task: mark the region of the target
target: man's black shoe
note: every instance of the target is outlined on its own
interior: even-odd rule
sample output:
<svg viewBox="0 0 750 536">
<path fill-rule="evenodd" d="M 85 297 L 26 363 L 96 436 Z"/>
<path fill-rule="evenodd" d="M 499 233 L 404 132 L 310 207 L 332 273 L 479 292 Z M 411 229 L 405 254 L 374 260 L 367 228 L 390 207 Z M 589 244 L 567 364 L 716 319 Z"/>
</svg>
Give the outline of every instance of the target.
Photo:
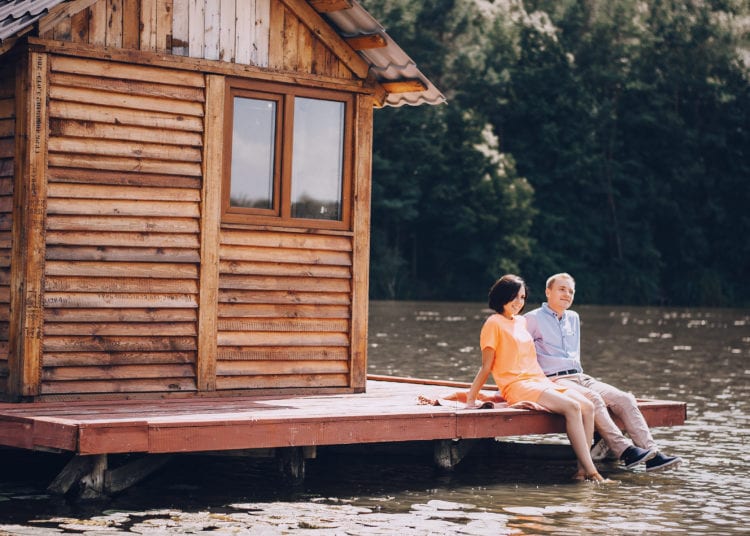
<svg viewBox="0 0 750 536">
<path fill-rule="evenodd" d="M 640 463 L 645 462 L 654 458 L 659 454 L 655 449 L 642 449 L 636 446 L 629 446 L 622 454 L 620 458 L 626 468 L 630 469 Z"/>
<path fill-rule="evenodd" d="M 646 462 L 646 471 L 651 472 L 659 471 L 671 468 L 675 468 L 683 461 L 679 456 L 667 456 L 658 452 L 656 456 Z"/>
</svg>

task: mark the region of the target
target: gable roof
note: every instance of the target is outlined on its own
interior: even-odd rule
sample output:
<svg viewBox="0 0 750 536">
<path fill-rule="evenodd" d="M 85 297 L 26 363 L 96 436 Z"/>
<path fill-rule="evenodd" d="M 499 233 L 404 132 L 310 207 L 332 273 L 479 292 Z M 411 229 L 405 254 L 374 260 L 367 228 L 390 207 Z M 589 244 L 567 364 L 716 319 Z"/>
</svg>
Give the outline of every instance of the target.
<svg viewBox="0 0 750 536">
<path fill-rule="evenodd" d="M 64 0 L 0 0 L 0 44 L 10 37 L 23 32 L 44 15 L 53 7 L 61 3 Z"/>
<path fill-rule="evenodd" d="M 369 45 L 356 46 L 357 52 L 370 65 L 370 72 L 385 89 L 387 94 L 383 104 L 396 107 L 404 105 L 437 104 L 445 102 L 445 97 L 419 69 L 416 64 L 387 33 L 380 23 L 373 17 L 355 0 L 346 0 L 327 3 L 313 0 L 309 3 L 314 7 L 340 36 L 350 43 L 368 41 L 372 43 L 377 42 L 371 49 Z M 0 0 L 0 52 L 7 42 L 32 30 L 34 24 L 52 9 L 69 0 Z"/>
</svg>

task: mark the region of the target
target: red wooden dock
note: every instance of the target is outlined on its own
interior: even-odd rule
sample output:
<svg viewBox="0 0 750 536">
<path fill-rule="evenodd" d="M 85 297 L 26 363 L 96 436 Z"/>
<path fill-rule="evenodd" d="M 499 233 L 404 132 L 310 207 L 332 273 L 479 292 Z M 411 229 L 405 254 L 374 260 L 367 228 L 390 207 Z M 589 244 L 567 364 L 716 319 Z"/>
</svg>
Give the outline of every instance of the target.
<svg viewBox="0 0 750 536">
<path fill-rule="evenodd" d="M 560 417 L 542 412 L 510 408 L 467 410 L 462 407 L 420 405 L 417 401 L 419 394 L 436 399 L 460 388 L 466 389 L 465 384 L 407 379 L 370 377 L 365 394 L 302 396 L 225 397 L 217 398 L 113 400 L 0 404 L 0 445 L 33 450 L 67 451 L 82 455 L 125 453 L 174 453 L 408 441 L 481 438 L 564 432 L 563 422 Z M 650 427 L 682 425 L 686 417 L 686 403 L 655 400 L 640 400 L 639 405 Z"/>
</svg>

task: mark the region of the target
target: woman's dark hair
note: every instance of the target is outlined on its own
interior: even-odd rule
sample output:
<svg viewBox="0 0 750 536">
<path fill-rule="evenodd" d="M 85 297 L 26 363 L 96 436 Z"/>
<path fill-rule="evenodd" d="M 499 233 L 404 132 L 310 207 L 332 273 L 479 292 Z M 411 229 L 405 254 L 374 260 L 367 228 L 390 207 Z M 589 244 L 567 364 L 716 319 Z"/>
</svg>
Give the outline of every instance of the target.
<svg viewBox="0 0 750 536">
<path fill-rule="evenodd" d="M 505 305 L 515 299 L 521 289 L 527 290 L 526 284 L 521 277 L 511 274 L 506 274 L 496 281 L 491 288 L 488 295 L 488 304 L 491 309 L 502 314 Z"/>
</svg>

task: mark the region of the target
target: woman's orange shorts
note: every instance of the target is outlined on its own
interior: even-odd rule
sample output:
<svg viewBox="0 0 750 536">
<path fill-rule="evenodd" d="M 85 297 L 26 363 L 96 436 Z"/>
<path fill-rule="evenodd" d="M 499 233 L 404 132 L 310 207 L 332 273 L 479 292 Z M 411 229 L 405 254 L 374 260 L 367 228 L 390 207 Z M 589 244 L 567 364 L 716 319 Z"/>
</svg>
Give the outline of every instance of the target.
<svg viewBox="0 0 750 536">
<path fill-rule="evenodd" d="M 502 394 L 504 399 L 511 405 L 526 401 L 537 403 L 542 393 L 550 389 L 554 389 L 558 392 L 565 392 L 567 388 L 560 386 L 545 378 L 538 379 L 529 379 L 519 380 L 505 386 Z"/>
</svg>

